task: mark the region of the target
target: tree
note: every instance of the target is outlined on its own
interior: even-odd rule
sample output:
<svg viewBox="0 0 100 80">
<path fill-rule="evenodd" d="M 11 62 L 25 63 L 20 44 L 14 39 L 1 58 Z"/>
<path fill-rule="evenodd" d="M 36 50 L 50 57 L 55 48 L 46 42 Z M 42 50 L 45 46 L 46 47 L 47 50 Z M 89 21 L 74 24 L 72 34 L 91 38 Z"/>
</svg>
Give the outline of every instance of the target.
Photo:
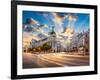
<svg viewBox="0 0 100 80">
<path fill-rule="evenodd" d="M 44 43 L 42 47 L 41 45 L 41 49 L 44 51 L 46 51 L 52 48 L 51 47 L 48 43 L 45 43 L 45 45 Z"/>
</svg>

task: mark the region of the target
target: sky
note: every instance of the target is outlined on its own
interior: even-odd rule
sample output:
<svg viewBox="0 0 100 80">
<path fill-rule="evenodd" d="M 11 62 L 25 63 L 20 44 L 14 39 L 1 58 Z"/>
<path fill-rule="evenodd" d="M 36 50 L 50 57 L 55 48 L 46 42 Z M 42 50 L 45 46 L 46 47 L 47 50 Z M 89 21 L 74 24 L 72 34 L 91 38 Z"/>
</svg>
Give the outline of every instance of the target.
<svg viewBox="0 0 100 80">
<path fill-rule="evenodd" d="M 27 19 L 32 18 L 36 23 L 37 24 L 42 25 L 46 25 L 47 27 L 42 30 L 45 32 L 49 32 L 51 29 L 53 25 L 54 27 L 54 31 L 59 34 L 59 33 L 64 32 L 67 27 L 69 27 L 74 28 L 75 32 L 80 32 L 87 31 L 89 29 L 90 25 L 90 15 L 85 13 L 68 13 L 54 12 L 44 12 L 30 11 L 23 11 L 23 17 L 22 15 L 23 19 L 23 24 L 28 24 Z"/>
</svg>

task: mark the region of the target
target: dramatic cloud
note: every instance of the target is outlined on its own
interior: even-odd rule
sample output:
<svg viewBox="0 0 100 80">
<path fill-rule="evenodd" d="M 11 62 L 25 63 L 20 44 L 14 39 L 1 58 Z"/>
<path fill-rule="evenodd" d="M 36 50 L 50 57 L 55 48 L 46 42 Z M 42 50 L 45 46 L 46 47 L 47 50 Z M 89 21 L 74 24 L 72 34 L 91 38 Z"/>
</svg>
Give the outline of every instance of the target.
<svg viewBox="0 0 100 80">
<path fill-rule="evenodd" d="M 68 19 L 68 25 L 66 26 L 70 27 L 74 27 L 74 24 L 77 20 L 77 16 L 71 14 L 67 14 L 62 16 L 57 13 L 52 13 L 52 14 L 54 18 L 53 17 L 53 21 L 55 24 L 55 29 L 58 34 L 64 31 L 64 29 L 63 24 L 66 19 Z"/>
<path fill-rule="evenodd" d="M 70 14 L 68 14 L 68 27 L 74 27 L 75 22 L 76 22 L 78 17 L 74 15 Z"/>
<path fill-rule="evenodd" d="M 77 21 L 77 16 L 70 14 L 68 14 L 68 20 L 71 21 Z"/>
<path fill-rule="evenodd" d="M 63 20 L 64 17 L 59 16 L 57 13 L 53 13 L 52 12 L 53 18 L 54 16 L 53 21 L 55 25 L 55 30 L 58 34 L 62 32 L 63 32 L 63 26 L 62 28 Z"/>
<path fill-rule="evenodd" d="M 39 24 L 39 22 L 32 18 L 28 18 L 27 21 L 28 24 Z"/>
</svg>

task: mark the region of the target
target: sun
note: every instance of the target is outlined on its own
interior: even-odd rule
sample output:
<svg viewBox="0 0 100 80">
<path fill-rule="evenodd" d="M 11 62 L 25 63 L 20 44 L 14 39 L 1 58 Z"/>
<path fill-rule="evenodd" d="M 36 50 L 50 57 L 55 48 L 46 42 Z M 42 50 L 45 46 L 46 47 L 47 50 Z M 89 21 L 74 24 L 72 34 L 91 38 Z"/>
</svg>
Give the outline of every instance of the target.
<svg viewBox="0 0 100 80">
<path fill-rule="evenodd" d="M 74 31 L 75 32 L 73 28 L 67 27 L 65 33 L 68 37 L 72 37 L 74 35 Z"/>
</svg>

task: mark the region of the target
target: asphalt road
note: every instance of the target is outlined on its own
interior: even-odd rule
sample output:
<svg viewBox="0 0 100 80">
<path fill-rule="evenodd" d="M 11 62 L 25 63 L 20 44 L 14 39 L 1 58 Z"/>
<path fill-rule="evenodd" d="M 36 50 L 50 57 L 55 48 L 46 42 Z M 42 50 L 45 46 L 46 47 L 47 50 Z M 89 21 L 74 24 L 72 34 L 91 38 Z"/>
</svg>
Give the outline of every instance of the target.
<svg viewBox="0 0 100 80">
<path fill-rule="evenodd" d="M 87 55 L 84 56 L 80 55 L 76 55 L 61 53 L 55 53 L 41 54 L 37 54 L 27 53 L 23 53 L 23 68 L 39 68 L 54 67 L 60 67 L 69 66 L 67 67 L 72 66 L 88 66 L 89 64 L 89 56 Z"/>
</svg>

